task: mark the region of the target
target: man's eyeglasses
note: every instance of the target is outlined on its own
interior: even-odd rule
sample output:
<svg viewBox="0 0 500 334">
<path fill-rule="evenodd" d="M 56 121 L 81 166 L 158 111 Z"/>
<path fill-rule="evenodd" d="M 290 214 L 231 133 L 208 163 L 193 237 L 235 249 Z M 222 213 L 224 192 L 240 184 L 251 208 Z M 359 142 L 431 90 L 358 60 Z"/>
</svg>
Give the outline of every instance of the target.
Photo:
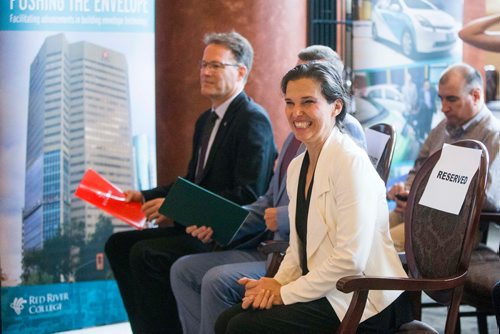
<svg viewBox="0 0 500 334">
<path fill-rule="evenodd" d="M 215 71 L 222 70 L 227 66 L 233 66 L 237 67 L 241 66 L 238 64 L 234 64 L 218 62 L 217 61 L 207 62 L 202 60 L 202 61 L 199 62 L 199 67 L 200 69 L 204 69 L 208 68 L 210 70 Z"/>
</svg>

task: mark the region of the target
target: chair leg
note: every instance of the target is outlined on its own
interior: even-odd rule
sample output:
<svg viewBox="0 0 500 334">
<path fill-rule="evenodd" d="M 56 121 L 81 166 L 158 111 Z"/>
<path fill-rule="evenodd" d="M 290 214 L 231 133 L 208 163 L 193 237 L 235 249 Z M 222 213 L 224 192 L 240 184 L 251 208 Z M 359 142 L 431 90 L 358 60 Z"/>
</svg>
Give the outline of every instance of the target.
<svg viewBox="0 0 500 334">
<path fill-rule="evenodd" d="M 461 317 L 457 317 L 456 325 L 455 330 L 455 334 L 461 334 Z"/>
<path fill-rule="evenodd" d="M 422 320 L 422 300 L 421 302 L 422 296 L 422 292 L 420 291 L 409 291 L 408 294 L 412 307 L 413 316 L 415 320 Z"/>
<path fill-rule="evenodd" d="M 448 313 L 446 321 L 445 329 L 445 333 L 456 333 L 457 323 L 459 326 L 459 318 L 458 314 L 459 312 L 460 302 L 462 295 L 463 286 L 455 289 L 452 293 L 449 307 L 448 308 Z"/>
<path fill-rule="evenodd" d="M 478 326 L 478 330 L 479 334 L 488 334 L 487 317 L 485 314 L 478 314 L 477 318 Z"/>
</svg>

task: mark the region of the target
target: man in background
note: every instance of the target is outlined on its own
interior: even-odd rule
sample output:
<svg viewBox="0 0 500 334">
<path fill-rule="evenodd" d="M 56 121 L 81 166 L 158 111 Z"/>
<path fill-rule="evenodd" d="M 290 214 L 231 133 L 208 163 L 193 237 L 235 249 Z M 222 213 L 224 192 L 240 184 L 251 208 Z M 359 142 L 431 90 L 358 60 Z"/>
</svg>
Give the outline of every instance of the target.
<svg viewBox="0 0 500 334">
<path fill-rule="evenodd" d="M 390 213 L 391 235 L 396 247 L 400 251 L 404 250 L 404 225 L 403 220 L 406 208 L 406 200 L 416 173 L 427 158 L 442 147 L 444 143 L 452 143 L 459 140 L 468 139 L 478 140 L 486 146 L 489 154 L 489 167 L 484 206 L 485 210 L 500 211 L 500 122 L 491 112 L 484 103 L 483 90 L 483 81 L 479 72 L 469 65 L 461 63 L 450 66 L 444 71 L 439 81 L 438 94 L 442 104 L 442 111 L 446 117 L 429 134 L 422 147 L 405 183 L 396 183 L 387 194 L 388 198 L 396 201 L 396 209 Z"/>
</svg>

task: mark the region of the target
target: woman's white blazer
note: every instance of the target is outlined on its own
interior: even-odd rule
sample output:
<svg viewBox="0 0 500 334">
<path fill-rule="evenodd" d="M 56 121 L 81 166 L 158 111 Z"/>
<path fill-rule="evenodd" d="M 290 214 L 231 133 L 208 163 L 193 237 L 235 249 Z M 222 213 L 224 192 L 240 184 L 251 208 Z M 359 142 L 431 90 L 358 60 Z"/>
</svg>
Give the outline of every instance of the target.
<svg viewBox="0 0 500 334">
<path fill-rule="evenodd" d="M 290 245 L 275 279 L 282 284 L 281 295 L 285 304 L 312 301 L 326 296 L 341 321 L 345 315 L 353 294 L 344 294 L 336 289 L 336 283 L 341 277 L 361 274 L 381 276 L 407 277 L 390 237 L 385 185 L 372 165 L 366 153 L 347 136 L 342 134 L 336 126 L 322 148 L 316 167 L 308 214 L 307 229 L 307 261 L 309 272 L 303 276 L 300 268 L 295 220 L 298 180 L 304 154 L 292 160 L 287 173 L 287 189 L 290 200 L 289 206 L 290 226 Z M 382 311 L 400 295 L 402 291 L 370 291 L 363 316 L 362 321 Z"/>
</svg>

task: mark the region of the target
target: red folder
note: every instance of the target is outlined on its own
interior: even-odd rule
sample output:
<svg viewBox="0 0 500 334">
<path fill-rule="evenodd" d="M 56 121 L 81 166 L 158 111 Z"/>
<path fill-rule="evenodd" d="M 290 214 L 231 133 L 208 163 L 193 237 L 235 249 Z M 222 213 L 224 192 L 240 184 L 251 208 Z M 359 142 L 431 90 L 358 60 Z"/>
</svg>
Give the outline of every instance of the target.
<svg viewBox="0 0 500 334">
<path fill-rule="evenodd" d="M 142 204 L 137 202 L 125 202 L 126 196 L 122 191 L 92 169 L 88 169 L 85 173 L 79 185 L 76 190 L 75 195 L 81 199 L 91 204 L 138 229 L 142 229 L 145 227 L 146 219 L 144 214 L 141 210 Z"/>
</svg>

